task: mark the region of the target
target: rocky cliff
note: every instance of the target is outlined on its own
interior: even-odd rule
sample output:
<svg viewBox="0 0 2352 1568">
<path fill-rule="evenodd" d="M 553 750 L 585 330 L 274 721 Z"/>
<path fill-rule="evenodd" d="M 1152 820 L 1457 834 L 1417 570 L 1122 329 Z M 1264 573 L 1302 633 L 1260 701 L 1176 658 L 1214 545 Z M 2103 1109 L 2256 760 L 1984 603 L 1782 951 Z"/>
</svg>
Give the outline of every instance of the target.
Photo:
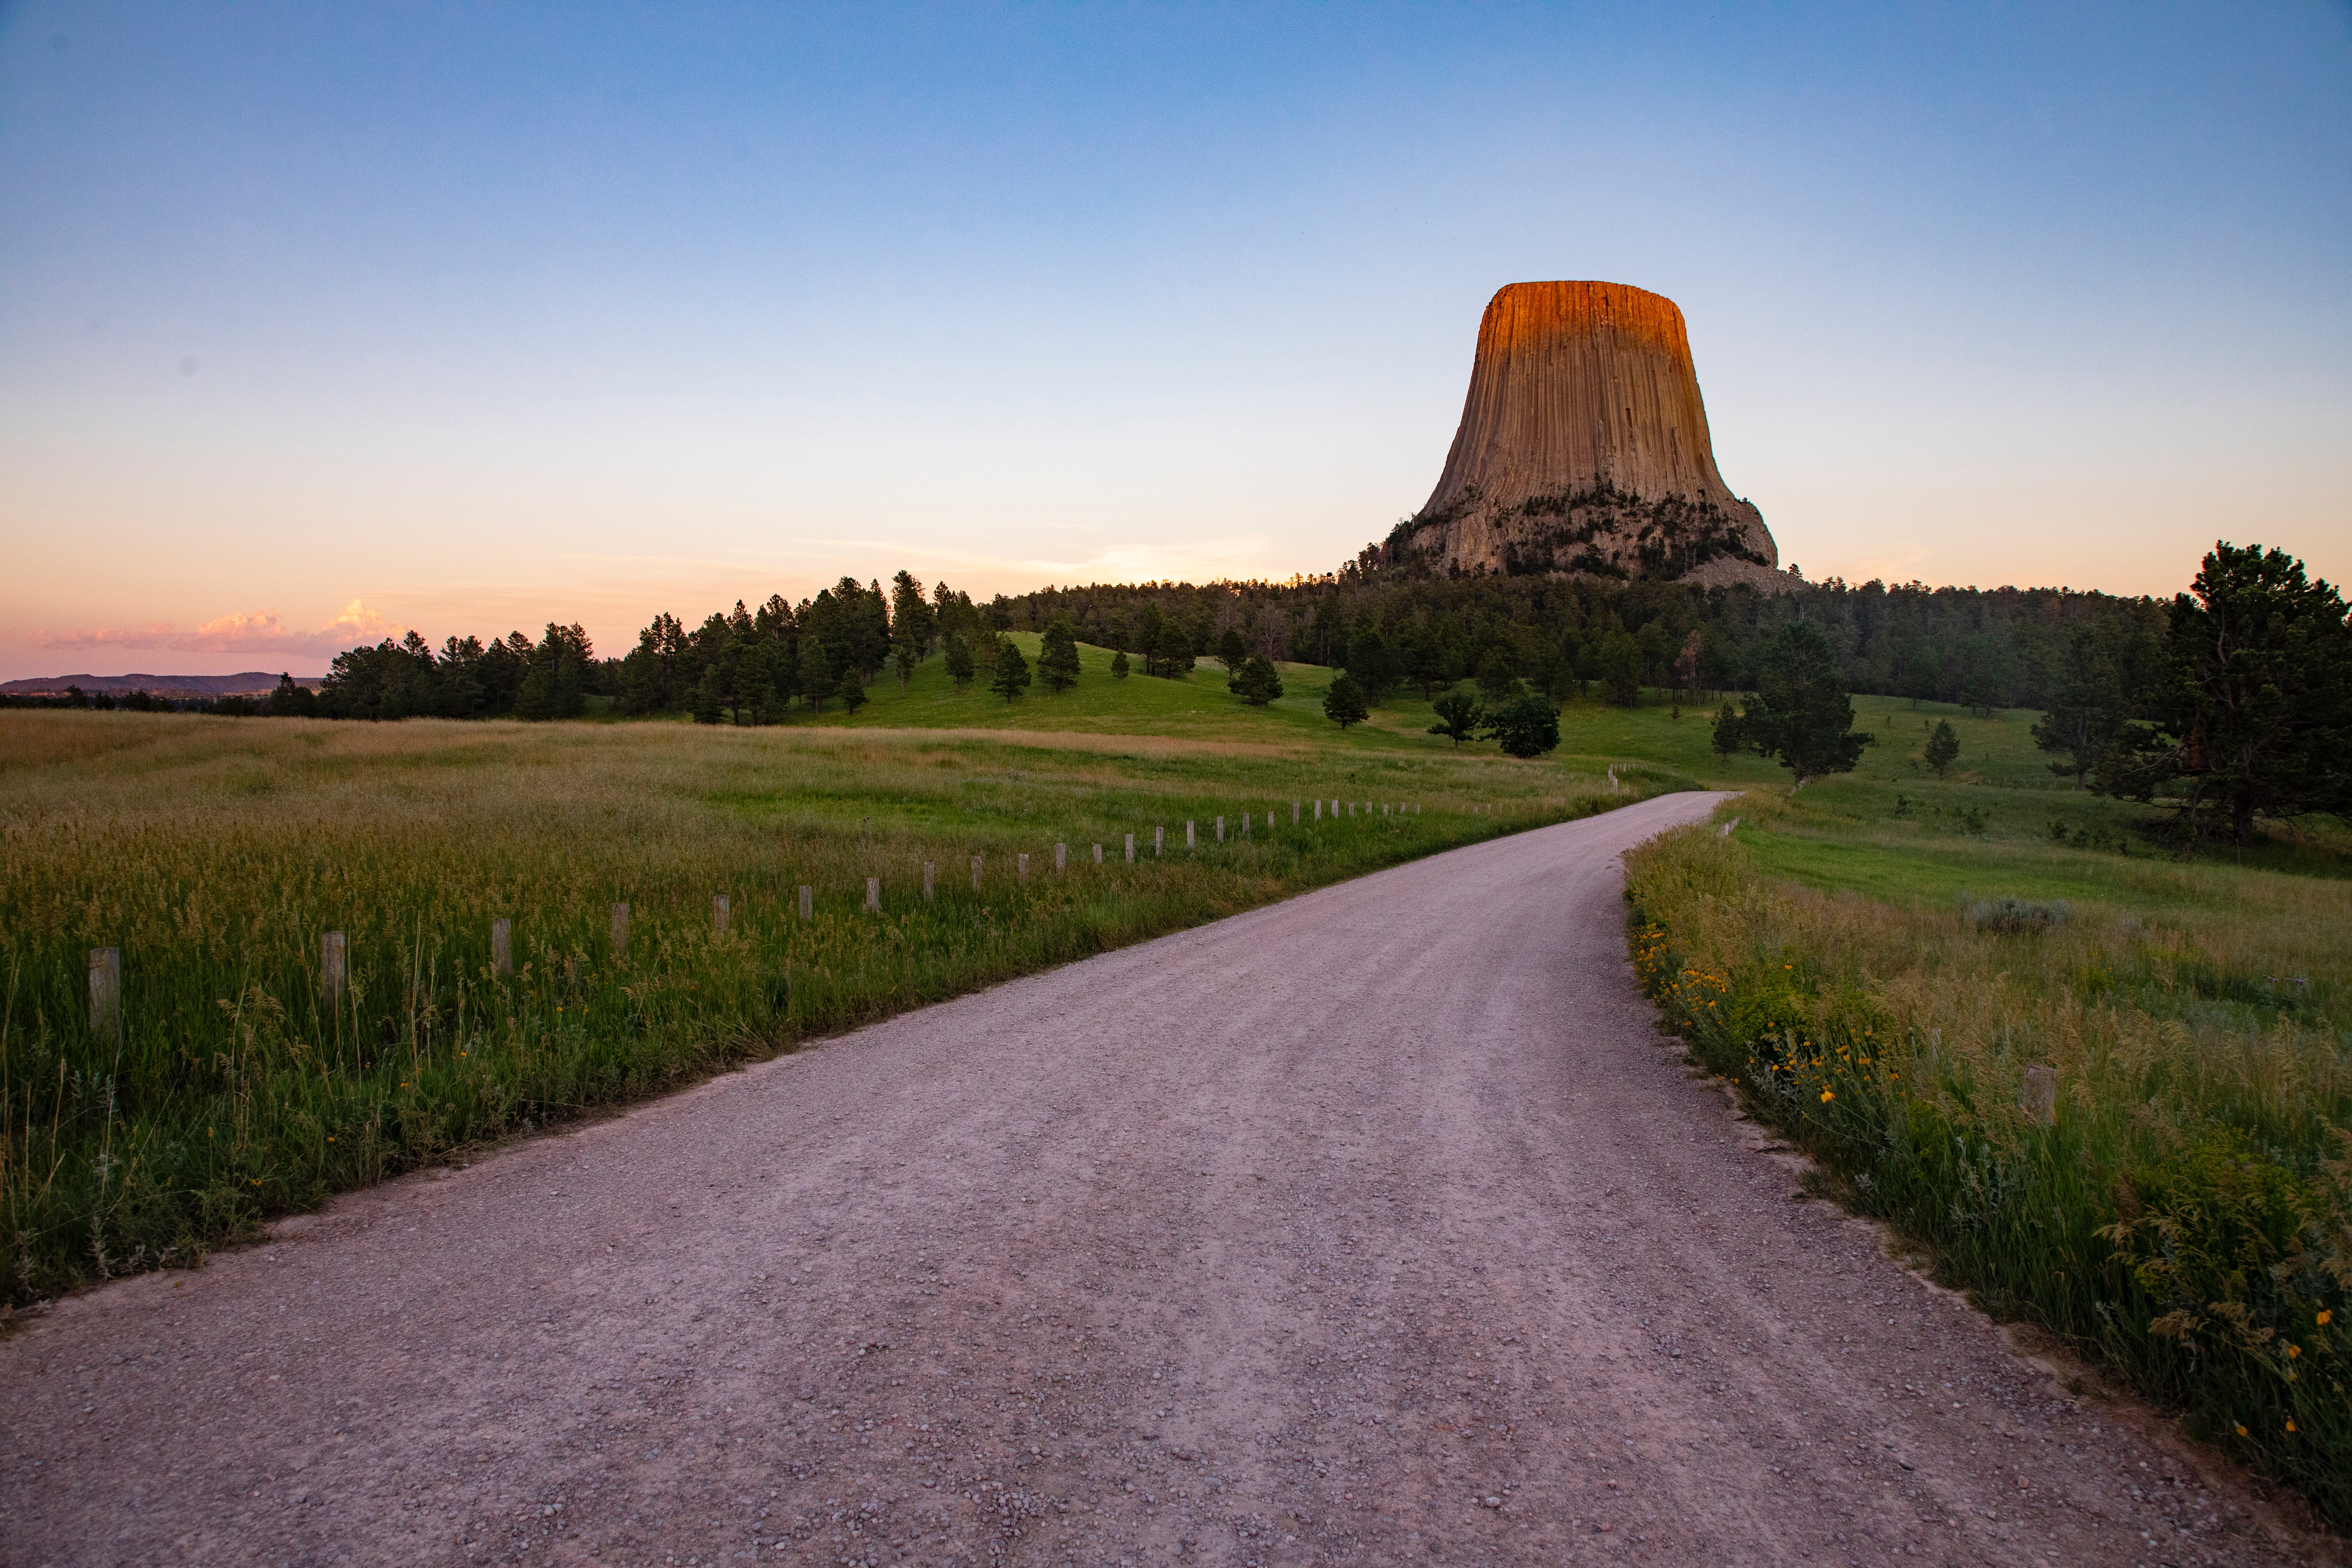
<svg viewBox="0 0 2352 1568">
<path fill-rule="evenodd" d="M 1558 281 L 1509 284 L 1493 297 L 1482 321 L 1465 411 L 1442 475 L 1426 505 L 1365 556 L 1366 566 L 1418 565 L 1447 574 L 1580 572 L 1714 582 L 1777 580 L 1777 548 L 1757 509 L 1730 491 L 1718 474 L 1682 312 L 1664 297 L 1610 282 Z"/>
</svg>

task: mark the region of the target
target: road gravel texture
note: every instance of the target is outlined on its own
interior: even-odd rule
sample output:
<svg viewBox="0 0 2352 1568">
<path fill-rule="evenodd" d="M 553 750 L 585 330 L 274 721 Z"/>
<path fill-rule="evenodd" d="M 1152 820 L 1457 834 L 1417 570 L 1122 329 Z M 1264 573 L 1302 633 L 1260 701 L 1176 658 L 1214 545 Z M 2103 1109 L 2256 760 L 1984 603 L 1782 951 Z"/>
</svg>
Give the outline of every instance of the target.
<svg viewBox="0 0 2352 1568">
<path fill-rule="evenodd" d="M 136 1278 L 65 1302 L 0 1345 L 0 1557 L 7 1563 L 2252 1563 L 2320 1552 L 2238 1477 L 2127 1404 L 2074 1399 L 1969 1309 L 1898 1267 L 1874 1229 L 1798 1195 L 1797 1169 L 1660 1035 L 1626 962 L 1619 854 L 1648 835 L 1705 816 L 1717 797 L 1686 794 L 1440 856 L 904 1016 L 615 1117 L 349 1197 L 192 1272 Z"/>
</svg>

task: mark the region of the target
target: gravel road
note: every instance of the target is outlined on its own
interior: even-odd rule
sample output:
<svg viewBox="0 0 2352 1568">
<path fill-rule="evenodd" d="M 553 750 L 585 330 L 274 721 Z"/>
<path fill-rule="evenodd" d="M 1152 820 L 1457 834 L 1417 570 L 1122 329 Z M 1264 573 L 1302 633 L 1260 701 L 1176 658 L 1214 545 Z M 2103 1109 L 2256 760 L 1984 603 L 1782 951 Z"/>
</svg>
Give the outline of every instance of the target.
<svg viewBox="0 0 2352 1568">
<path fill-rule="evenodd" d="M 347 1198 L 195 1273 L 142 1277 L 68 1301 L 0 1344 L 0 1561 L 43 1563 L 2231 1563 L 2289 1561 L 2312 1549 L 2238 1479 L 2126 1404 L 2074 1400 L 1972 1311 L 1896 1267 L 1872 1229 L 1799 1194 L 1793 1164 L 1657 1035 L 1625 961 L 1618 853 L 1714 803 L 1687 794 L 1444 855 L 908 1016 L 620 1116 Z"/>
</svg>

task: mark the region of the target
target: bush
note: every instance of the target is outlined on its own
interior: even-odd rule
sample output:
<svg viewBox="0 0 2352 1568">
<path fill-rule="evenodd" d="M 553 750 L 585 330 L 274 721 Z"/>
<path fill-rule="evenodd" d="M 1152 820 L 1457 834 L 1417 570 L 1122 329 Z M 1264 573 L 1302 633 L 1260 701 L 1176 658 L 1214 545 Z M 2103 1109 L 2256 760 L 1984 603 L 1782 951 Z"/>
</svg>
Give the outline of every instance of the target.
<svg viewBox="0 0 2352 1568">
<path fill-rule="evenodd" d="M 2046 902 L 2030 902 L 2011 897 L 1970 900 L 1964 896 L 1961 903 L 1969 925 L 1977 931 L 2008 934 L 2039 934 L 2068 921 L 2071 910 L 2063 900 Z"/>
</svg>

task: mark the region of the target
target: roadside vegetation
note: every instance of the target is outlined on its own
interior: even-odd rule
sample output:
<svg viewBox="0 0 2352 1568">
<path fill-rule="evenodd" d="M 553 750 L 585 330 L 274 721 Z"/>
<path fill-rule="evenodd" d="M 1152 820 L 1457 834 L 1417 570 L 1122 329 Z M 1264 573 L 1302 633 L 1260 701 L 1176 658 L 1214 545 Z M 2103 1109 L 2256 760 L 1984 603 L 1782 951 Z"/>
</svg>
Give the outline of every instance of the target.
<svg viewBox="0 0 2352 1568">
<path fill-rule="evenodd" d="M 6 1124 L 0 1205 L 5 1301 L 20 1305 L 105 1276 L 193 1260 L 261 1219 L 506 1135 L 639 1098 L 827 1033 L 1447 847 L 1688 785 L 1664 768 L 1609 774 L 1608 756 L 1521 763 L 1390 728 L 1336 729 L 1300 695 L 1251 706 L 1201 680 L 1112 681 L 1105 650 L 1081 649 L 1086 678 L 1060 698 L 958 690 L 938 660 L 857 711 L 789 731 L 667 722 L 345 724 L 127 712 L 0 712 L 0 1104 Z M 118 950 L 120 1008 L 93 1012 L 91 950 Z M 327 933 L 343 935 L 343 983 L 328 974 Z M 492 926 L 505 921 L 510 973 L 498 964 Z"/>
<path fill-rule="evenodd" d="M 2212 607 L 2175 606 L 2180 686 L 2155 719 L 2111 724 L 2122 752 L 2053 768 L 2048 737 L 2064 716 L 1856 701 L 1853 721 L 1879 737 L 1849 770 L 1741 796 L 1705 825 L 1654 840 L 1627 858 L 1636 968 L 1695 1055 L 1820 1161 L 1843 1200 L 1892 1223 L 1997 1316 L 2037 1321 L 2253 1468 L 2300 1488 L 2339 1526 L 2352 1521 L 2352 836 L 2341 816 L 2281 809 L 2341 798 L 2307 762 L 2339 742 L 2325 725 L 2297 742 L 2294 724 L 2335 701 L 2324 679 L 2273 704 L 2279 673 L 2239 681 L 2231 699 L 2273 749 L 2211 745 L 2234 720 L 2198 710 L 2215 685 L 2205 657 L 2263 675 L 2249 642 L 2214 636 Z M 2109 781 L 2168 773 L 2175 789 L 2089 790 L 2103 767 Z M 2296 670 L 2324 677 L 2330 648 L 2296 658 Z"/>
</svg>

